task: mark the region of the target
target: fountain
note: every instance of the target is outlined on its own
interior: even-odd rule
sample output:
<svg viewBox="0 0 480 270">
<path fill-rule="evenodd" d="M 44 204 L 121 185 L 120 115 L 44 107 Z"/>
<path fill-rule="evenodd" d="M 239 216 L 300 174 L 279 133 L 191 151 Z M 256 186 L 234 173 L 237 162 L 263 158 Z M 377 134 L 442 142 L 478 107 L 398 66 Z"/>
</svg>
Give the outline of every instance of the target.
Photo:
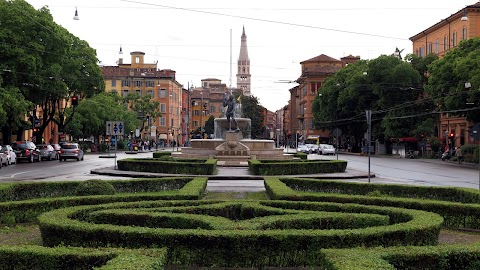
<svg viewBox="0 0 480 270">
<path fill-rule="evenodd" d="M 264 139 L 251 139 L 251 118 L 234 117 L 238 125 L 238 130 L 229 130 L 230 126 L 226 117 L 221 117 L 214 120 L 214 139 L 191 139 L 191 147 L 183 147 L 181 153 L 173 156 L 188 158 L 214 158 L 218 160 L 217 165 L 222 166 L 248 166 L 248 159 L 269 160 L 286 160 L 294 158 L 289 154 L 284 154 L 283 148 L 276 148 L 274 140 Z M 235 115 L 241 116 L 241 106 L 236 106 Z"/>
</svg>

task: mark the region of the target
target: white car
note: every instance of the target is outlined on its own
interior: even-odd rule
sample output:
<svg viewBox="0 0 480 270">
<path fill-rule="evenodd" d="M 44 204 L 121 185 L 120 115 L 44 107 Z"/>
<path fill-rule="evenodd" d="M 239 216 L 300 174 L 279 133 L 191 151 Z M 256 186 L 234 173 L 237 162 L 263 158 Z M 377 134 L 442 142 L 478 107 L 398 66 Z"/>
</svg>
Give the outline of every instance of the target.
<svg viewBox="0 0 480 270">
<path fill-rule="evenodd" d="M 334 155 L 336 154 L 336 150 L 333 145 L 325 144 L 320 144 L 319 149 L 319 154 L 324 155 Z"/>
<path fill-rule="evenodd" d="M 7 164 L 16 164 L 17 162 L 16 154 L 13 149 L 10 145 L 5 145 L 0 147 L 1 148 L 0 151 L 5 154 L 7 155 Z"/>
<path fill-rule="evenodd" d="M 307 155 L 310 151 L 310 147 L 309 149 L 307 145 L 298 145 L 297 150 L 297 152 L 307 153 Z"/>
</svg>

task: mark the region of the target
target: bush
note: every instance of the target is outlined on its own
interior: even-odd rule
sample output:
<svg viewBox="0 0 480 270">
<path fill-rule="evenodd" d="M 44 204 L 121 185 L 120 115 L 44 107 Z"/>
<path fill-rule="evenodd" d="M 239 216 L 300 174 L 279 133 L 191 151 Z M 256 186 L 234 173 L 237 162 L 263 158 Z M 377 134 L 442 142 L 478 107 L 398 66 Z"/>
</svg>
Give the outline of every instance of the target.
<svg viewBox="0 0 480 270">
<path fill-rule="evenodd" d="M 114 195 L 115 193 L 115 189 L 112 184 L 109 183 L 105 181 L 99 180 L 88 180 L 79 184 L 76 189 L 75 194 L 75 195 L 79 196 L 100 195 Z"/>
</svg>

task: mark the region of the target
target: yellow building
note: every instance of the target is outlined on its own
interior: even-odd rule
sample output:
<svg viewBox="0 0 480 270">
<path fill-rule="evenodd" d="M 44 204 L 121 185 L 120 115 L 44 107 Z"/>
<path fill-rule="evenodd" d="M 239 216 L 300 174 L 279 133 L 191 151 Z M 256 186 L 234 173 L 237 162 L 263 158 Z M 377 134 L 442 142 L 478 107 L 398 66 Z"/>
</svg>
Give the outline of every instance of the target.
<svg viewBox="0 0 480 270">
<path fill-rule="evenodd" d="M 158 70 L 157 63 L 145 63 L 144 60 L 145 53 L 137 51 L 130 53 L 131 57 L 131 64 L 124 63 L 122 58 L 119 59 L 118 66 L 104 66 L 102 69 L 105 79 L 106 86 L 105 88 L 107 92 L 113 92 L 124 97 L 131 93 L 136 93 L 141 96 L 150 95 L 153 101 L 159 101 L 161 116 L 151 120 L 151 124 L 149 127 L 146 121 L 146 117 L 143 118 L 146 127 L 140 135 L 141 139 L 148 140 L 155 140 L 164 144 L 169 144 L 176 142 L 183 144 L 186 138 L 182 134 L 182 93 L 183 87 L 175 78 L 176 72 L 170 69 Z"/>
<path fill-rule="evenodd" d="M 457 47 L 461 41 L 480 36 L 480 1 L 462 9 L 426 29 L 411 37 L 413 48 L 413 53 L 420 57 L 424 57 L 432 53 L 442 57 L 450 50 Z M 440 114 L 439 126 L 436 129 L 437 136 L 445 142 L 448 142 L 448 137 L 452 134 L 454 138 L 454 147 L 462 145 L 466 143 L 469 137 L 468 128 L 471 124 L 467 121 L 465 117 L 451 117 L 448 113 Z"/>
</svg>

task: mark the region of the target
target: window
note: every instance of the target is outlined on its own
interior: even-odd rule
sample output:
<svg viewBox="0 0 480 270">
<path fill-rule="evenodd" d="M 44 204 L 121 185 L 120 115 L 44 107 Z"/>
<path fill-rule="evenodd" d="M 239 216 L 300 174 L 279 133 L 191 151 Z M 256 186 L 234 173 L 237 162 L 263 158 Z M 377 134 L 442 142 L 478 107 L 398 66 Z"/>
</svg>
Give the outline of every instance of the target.
<svg viewBox="0 0 480 270">
<path fill-rule="evenodd" d="M 443 51 L 447 51 L 448 47 L 448 40 L 447 36 L 444 36 L 443 43 Z"/>
<path fill-rule="evenodd" d="M 427 46 L 427 55 L 432 53 L 432 43 L 428 43 Z"/>
<path fill-rule="evenodd" d="M 152 88 L 156 85 L 155 84 L 153 80 L 149 80 L 144 83 L 146 83 L 146 87 Z"/>
<path fill-rule="evenodd" d="M 161 103 L 160 106 L 160 111 L 161 113 L 165 113 L 166 111 L 166 104 L 165 103 Z"/>
<path fill-rule="evenodd" d="M 142 81 L 139 80 L 135 80 L 134 82 L 134 86 L 137 87 L 142 87 Z"/>
<path fill-rule="evenodd" d="M 457 46 L 457 33 L 455 32 L 453 32 L 452 37 L 452 46 L 455 47 Z"/>
<path fill-rule="evenodd" d="M 135 61 L 136 64 L 139 64 L 140 62 L 140 57 L 138 56 L 136 56 Z"/>
<path fill-rule="evenodd" d="M 159 95 L 157 95 L 161 98 L 166 98 L 167 94 L 167 93 L 166 89 L 159 89 Z"/>
<path fill-rule="evenodd" d="M 154 96 L 153 90 L 147 90 L 146 93 L 148 97 L 149 95 L 152 99 Z"/>
<path fill-rule="evenodd" d="M 210 106 L 210 113 L 214 113 L 215 111 L 215 106 Z"/>
<path fill-rule="evenodd" d="M 195 120 L 194 122 L 193 120 L 193 126 L 195 127 L 199 127 L 199 123 L 198 125 L 199 122 Z"/>
<path fill-rule="evenodd" d="M 117 95 L 117 91 L 114 89 L 112 89 L 111 92 L 112 93 L 116 95 Z"/>
<path fill-rule="evenodd" d="M 421 47 L 419 49 L 419 57 L 424 57 L 424 49 L 425 48 Z"/>
<path fill-rule="evenodd" d="M 116 87 L 116 80 L 111 80 L 111 85 L 112 87 Z"/>
<path fill-rule="evenodd" d="M 467 38 L 467 28 L 465 27 L 463 27 L 462 32 L 462 40 L 466 40 Z"/>
<path fill-rule="evenodd" d="M 160 126 L 166 126 L 166 120 L 164 116 L 160 117 Z"/>
<path fill-rule="evenodd" d="M 127 97 L 129 93 L 129 90 L 123 90 L 122 95 L 122 97 Z"/>
<path fill-rule="evenodd" d="M 142 94 L 142 90 L 136 90 L 136 94 L 140 96 L 141 98 Z"/>
<path fill-rule="evenodd" d="M 194 110 L 194 114 L 195 116 L 199 116 L 200 114 L 199 110 Z"/>
<path fill-rule="evenodd" d="M 122 87 L 130 87 L 130 80 L 122 80 Z"/>
<path fill-rule="evenodd" d="M 439 40 L 437 37 L 435 44 L 435 53 L 438 54 L 439 52 Z"/>
</svg>

